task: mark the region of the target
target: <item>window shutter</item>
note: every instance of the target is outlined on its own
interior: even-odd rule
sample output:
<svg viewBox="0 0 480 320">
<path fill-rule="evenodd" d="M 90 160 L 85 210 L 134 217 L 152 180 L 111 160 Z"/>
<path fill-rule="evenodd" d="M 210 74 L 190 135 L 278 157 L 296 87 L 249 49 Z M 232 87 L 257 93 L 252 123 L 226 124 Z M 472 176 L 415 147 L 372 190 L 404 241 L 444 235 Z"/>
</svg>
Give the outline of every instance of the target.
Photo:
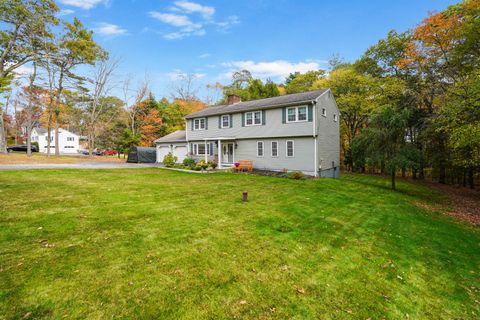
<svg viewBox="0 0 480 320">
<path fill-rule="evenodd" d="M 282 123 L 286 123 L 286 108 L 284 108 L 286 107 L 282 108 Z"/>
<path fill-rule="evenodd" d="M 242 127 L 246 126 L 245 125 L 245 113 L 242 113 Z"/>
<path fill-rule="evenodd" d="M 205 130 L 208 130 L 208 117 L 206 117 L 205 120 Z"/>
<path fill-rule="evenodd" d="M 233 115 L 230 115 L 230 128 L 234 127 L 233 126 Z"/>
<path fill-rule="evenodd" d="M 314 106 L 310 105 L 308 107 L 308 121 L 311 122 L 313 121 L 313 107 Z"/>
<path fill-rule="evenodd" d="M 262 125 L 265 125 L 266 123 L 266 111 L 264 110 L 262 110 Z"/>
<path fill-rule="evenodd" d="M 194 131 L 194 119 L 189 120 L 191 123 L 191 130 Z"/>
<path fill-rule="evenodd" d="M 214 152 L 213 154 L 214 144 L 212 143 L 210 143 L 210 156 L 213 156 Z"/>
<path fill-rule="evenodd" d="M 220 115 L 218 119 L 218 128 L 221 128 L 222 116 Z"/>
</svg>

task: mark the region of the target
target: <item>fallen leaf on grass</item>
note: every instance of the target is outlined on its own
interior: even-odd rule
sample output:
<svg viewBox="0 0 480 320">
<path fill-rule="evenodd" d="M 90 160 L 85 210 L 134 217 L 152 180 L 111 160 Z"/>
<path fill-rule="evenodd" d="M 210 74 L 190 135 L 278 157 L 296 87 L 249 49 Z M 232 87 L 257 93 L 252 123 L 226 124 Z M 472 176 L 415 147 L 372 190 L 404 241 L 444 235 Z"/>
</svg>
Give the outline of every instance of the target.
<svg viewBox="0 0 480 320">
<path fill-rule="evenodd" d="M 25 319 L 29 318 L 32 313 L 33 312 L 27 312 L 23 317 L 23 319 Z"/>
<path fill-rule="evenodd" d="M 240 305 L 244 305 L 247 304 L 247 301 L 243 300 L 242 299 L 239 303 Z"/>
<path fill-rule="evenodd" d="M 301 294 L 305 294 L 305 289 L 300 287 L 301 288 L 297 288 L 296 291 Z"/>
</svg>

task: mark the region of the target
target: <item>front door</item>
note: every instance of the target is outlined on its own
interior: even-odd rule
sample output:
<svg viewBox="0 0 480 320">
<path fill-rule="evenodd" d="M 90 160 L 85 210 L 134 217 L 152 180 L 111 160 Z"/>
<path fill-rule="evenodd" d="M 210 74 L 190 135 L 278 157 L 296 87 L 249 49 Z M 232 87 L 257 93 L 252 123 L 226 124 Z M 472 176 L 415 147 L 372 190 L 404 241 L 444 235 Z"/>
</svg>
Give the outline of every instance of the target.
<svg viewBox="0 0 480 320">
<path fill-rule="evenodd" d="M 234 159 L 233 158 L 234 148 L 234 144 L 232 143 L 226 143 L 222 144 L 222 159 L 224 163 L 233 163 Z"/>
</svg>

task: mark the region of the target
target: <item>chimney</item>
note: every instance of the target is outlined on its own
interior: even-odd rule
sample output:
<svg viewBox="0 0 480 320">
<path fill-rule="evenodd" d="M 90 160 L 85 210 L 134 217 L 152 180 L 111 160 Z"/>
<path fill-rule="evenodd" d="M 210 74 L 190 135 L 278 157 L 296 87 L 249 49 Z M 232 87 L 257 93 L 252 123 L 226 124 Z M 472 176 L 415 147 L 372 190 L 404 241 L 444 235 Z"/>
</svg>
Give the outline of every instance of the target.
<svg viewBox="0 0 480 320">
<path fill-rule="evenodd" d="M 227 100 L 227 105 L 229 105 L 241 102 L 241 98 L 238 96 L 234 94 L 229 94 Z"/>
</svg>

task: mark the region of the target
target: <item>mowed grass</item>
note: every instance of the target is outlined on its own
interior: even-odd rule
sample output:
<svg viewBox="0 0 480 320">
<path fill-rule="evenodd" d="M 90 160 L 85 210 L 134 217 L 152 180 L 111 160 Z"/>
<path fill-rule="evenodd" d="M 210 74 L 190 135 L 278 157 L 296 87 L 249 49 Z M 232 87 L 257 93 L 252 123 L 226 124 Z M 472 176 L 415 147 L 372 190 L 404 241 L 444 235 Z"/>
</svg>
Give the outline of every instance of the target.
<svg viewBox="0 0 480 320">
<path fill-rule="evenodd" d="M 456 221 L 428 208 L 438 208 L 442 196 L 422 186 L 399 182 L 399 192 L 390 192 L 386 179 L 351 175 L 338 180 L 325 179 L 304 181 L 226 173 L 201 175 L 152 168 L 125 170 L 57 170 L 0 172 L 0 318 L 66 319 L 232 319 L 478 319 L 480 312 L 480 233 L 478 229 Z M 249 191 L 249 203 L 241 203 L 241 191 Z"/>
</svg>

